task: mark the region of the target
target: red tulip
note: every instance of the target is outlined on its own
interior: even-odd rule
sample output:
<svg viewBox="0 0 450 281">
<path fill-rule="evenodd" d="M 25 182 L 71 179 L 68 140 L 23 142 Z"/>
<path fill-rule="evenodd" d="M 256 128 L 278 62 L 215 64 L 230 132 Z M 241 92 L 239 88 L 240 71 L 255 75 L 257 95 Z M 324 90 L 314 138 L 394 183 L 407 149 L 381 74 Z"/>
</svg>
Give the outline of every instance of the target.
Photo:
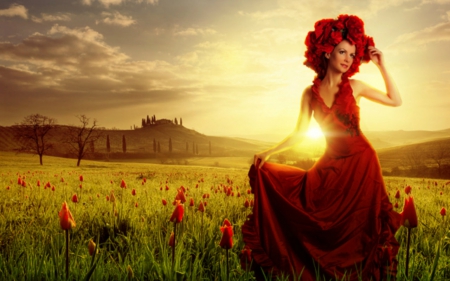
<svg viewBox="0 0 450 281">
<path fill-rule="evenodd" d="M 445 207 L 443 207 L 440 212 L 441 216 L 446 216 L 446 211 Z"/>
<path fill-rule="evenodd" d="M 110 198 L 107 194 L 106 196 L 106 201 L 109 201 L 110 199 Z"/>
<path fill-rule="evenodd" d="M 249 267 L 252 261 L 251 251 L 252 250 L 247 247 L 245 247 L 242 251 L 241 249 L 240 259 L 241 267 L 247 270 Z"/>
<path fill-rule="evenodd" d="M 220 246 L 225 249 L 231 249 L 233 245 L 232 237 L 233 235 L 233 230 L 230 222 L 226 219 L 225 219 L 222 227 L 220 227 L 220 229 L 222 233 L 222 238 L 220 242 Z"/>
<path fill-rule="evenodd" d="M 184 213 L 184 209 L 182 204 L 181 204 L 179 200 L 178 201 L 177 199 L 175 208 L 170 219 L 170 221 L 177 223 L 179 223 L 182 221 Z"/>
<path fill-rule="evenodd" d="M 18 179 L 18 185 L 22 185 L 22 180 L 19 176 Z"/>
<path fill-rule="evenodd" d="M 178 189 L 177 192 L 177 194 L 175 198 L 175 202 L 177 200 L 179 200 L 182 204 L 186 202 L 186 198 L 184 193 L 182 189 Z"/>
<path fill-rule="evenodd" d="M 51 186 L 50 182 L 47 182 L 45 186 L 46 188 L 50 188 Z"/>
<path fill-rule="evenodd" d="M 131 193 L 134 197 L 136 194 L 136 190 L 134 188 Z"/>
<path fill-rule="evenodd" d="M 397 202 L 394 204 L 394 208 L 398 208 L 398 203 Z"/>
<path fill-rule="evenodd" d="M 120 187 L 123 188 L 127 188 L 127 186 L 124 180 L 122 179 Z"/>
<path fill-rule="evenodd" d="M 77 203 L 78 201 L 77 193 L 76 195 L 75 193 L 72 197 L 72 201 L 73 203 Z"/>
<path fill-rule="evenodd" d="M 164 199 L 162 199 L 162 203 L 165 207 L 167 205 L 167 201 Z"/>
<path fill-rule="evenodd" d="M 250 205 L 250 204 L 247 198 L 246 199 L 244 203 L 244 205 L 247 209 Z"/>
<path fill-rule="evenodd" d="M 204 202 L 200 202 L 198 209 L 199 211 L 203 213 L 205 210 L 205 205 L 202 203 Z"/>
<path fill-rule="evenodd" d="M 395 198 L 398 199 L 400 198 L 400 192 L 398 189 L 395 195 Z"/>
<path fill-rule="evenodd" d="M 80 174 L 79 179 L 82 183 L 84 179 L 82 174 L 81 176 Z"/>
<path fill-rule="evenodd" d="M 41 186 L 41 183 L 39 179 L 37 182 L 37 186 Z"/>
<path fill-rule="evenodd" d="M 192 207 L 195 205 L 194 202 L 193 198 L 190 198 L 190 202 L 189 206 Z"/>
<path fill-rule="evenodd" d="M 407 197 L 409 198 L 405 198 L 405 203 L 403 209 L 404 210 L 400 213 L 402 217 L 402 223 L 405 227 L 410 228 L 414 228 L 418 226 L 418 220 L 414 204 L 414 201 L 412 196 Z"/>
<path fill-rule="evenodd" d="M 406 194 L 410 194 L 412 189 L 412 187 L 410 186 L 406 186 L 404 190 Z"/>
<path fill-rule="evenodd" d="M 135 205 L 136 209 L 138 206 L 138 202 L 136 202 Z"/>
<path fill-rule="evenodd" d="M 65 201 L 62 205 L 62 208 L 58 214 L 60 219 L 60 225 L 63 230 L 68 230 L 76 226 L 76 224 L 70 211 L 66 202 Z"/>
</svg>

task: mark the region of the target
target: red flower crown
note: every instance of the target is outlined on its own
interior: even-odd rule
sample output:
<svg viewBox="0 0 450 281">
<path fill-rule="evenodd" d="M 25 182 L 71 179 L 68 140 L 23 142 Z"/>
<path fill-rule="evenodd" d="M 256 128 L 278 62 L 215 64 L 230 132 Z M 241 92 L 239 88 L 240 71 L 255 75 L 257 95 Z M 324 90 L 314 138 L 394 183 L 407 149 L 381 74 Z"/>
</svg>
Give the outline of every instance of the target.
<svg viewBox="0 0 450 281">
<path fill-rule="evenodd" d="M 350 68 L 345 74 L 348 78 L 358 72 L 361 62 L 366 62 L 370 61 L 368 50 L 368 46 L 374 46 L 373 38 L 365 35 L 364 30 L 364 23 L 359 17 L 352 15 L 339 15 L 337 19 L 323 19 L 316 22 L 314 27 L 314 31 L 310 31 L 307 35 L 305 41 L 307 48 L 305 55 L 306 59 L 304 64 L 315 71 L 320 79 L 325 76 L 326 72 L 327 63 L 324 56 L 325 53 L 331 53 L 336 45 L 340 43 L 344 39 L 349 41 L 351 44 L 356 46 L 356 53 L 355 58 Z"/>
</svg>

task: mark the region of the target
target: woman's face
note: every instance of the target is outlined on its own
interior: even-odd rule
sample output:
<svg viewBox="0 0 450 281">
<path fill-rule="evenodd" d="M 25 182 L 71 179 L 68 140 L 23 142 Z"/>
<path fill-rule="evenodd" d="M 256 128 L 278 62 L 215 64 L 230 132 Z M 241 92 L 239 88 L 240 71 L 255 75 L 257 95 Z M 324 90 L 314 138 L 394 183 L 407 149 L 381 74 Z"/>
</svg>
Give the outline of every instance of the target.
<svg viewBox="0 0 450 281">
<path fill-rule="evenodd" d="M 343 40 L 334 48 L 331 54 L 324 55 L 329 59 L 328 68 L 330 67 L 339 72 L 344 73 L 350 69 L 355 57 L 355 53 L 356 49 L 355 45 L 351 45 L 347 40 Z"/>
</svg>

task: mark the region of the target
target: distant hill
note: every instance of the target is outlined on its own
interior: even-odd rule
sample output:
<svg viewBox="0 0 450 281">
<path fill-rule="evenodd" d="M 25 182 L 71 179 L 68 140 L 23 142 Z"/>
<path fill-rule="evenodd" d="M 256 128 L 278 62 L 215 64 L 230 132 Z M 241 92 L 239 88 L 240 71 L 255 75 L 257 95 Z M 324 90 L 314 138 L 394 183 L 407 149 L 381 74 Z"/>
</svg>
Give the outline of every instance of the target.
<svg viewBox="0 0 450 281">
<path fill-rule="evenodd" d="M 169 138 L 172 142 L 172 155 L 193 156 L 198 146 L 198 154 L 195 156 L 246 156 L 251 157 L 254 153 L 268 147 L 268 144 L 259 141 L 213 136 L 208 136 L 182 126 L 169 123 L 150 126 L 133 130 L 116 130 L 102 129 L 103 137 L 94 143 L 95 154 L 106 154 L 106 136 L 109 135 L 111 148 L 111 154 L 123 154 L 122 149 L 122 136 L 125 136 L 127 147 L 127 158 L 131 158 L 136 157 L 141 158 L 153 154 L 153 139 L 160 144 L 161 153 L 165 154 L 169 153 Z M 0 150 L 5 151 L 13 151 L 17 146 L 13 134 L 13 127 L 0 127 Z M 58 156 L 67 156 L 68 147 L 60 142 L 62 131 L 60 126 L 52 130 L 48 140 L 55 145 L 55 149 L 48 154 Z M 209 154 L 209 145 L 211 142 L 211 154 Z"/>
<path fill-rule="evenodd" d="M 378 150 L 379 149 L 398 146 L 406 145 L 425 142 L 445 138 L 450 138 L 450 129 L 444 129 L 446 130 L 430 131 L 423 130 L 407 131 L 402 130 L 394 131 L 372 131 L 364 132 L 364 134 L 371 142 L 374 148 Z"/>
</svg>

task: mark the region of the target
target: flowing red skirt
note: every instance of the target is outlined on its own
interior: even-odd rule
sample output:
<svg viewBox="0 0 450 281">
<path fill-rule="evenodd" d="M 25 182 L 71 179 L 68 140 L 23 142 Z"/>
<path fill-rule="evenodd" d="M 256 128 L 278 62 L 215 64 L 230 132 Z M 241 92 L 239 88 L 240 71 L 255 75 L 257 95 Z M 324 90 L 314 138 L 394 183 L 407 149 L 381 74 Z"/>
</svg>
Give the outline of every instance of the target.
<svg viewBox="0 0 450 281">
<path fill-rule="evenodd" d="M 395 277 L 397 263 L 396 256 L 400 247 L 394 235 L 400 224 L 400 215 L 394 211 L 385 188 L 377 156 L 371 147 L 367 148 L 347 157 L 337 158 L 324 156 L 308 171 L 289 166 L 266 162 L 261 169 L 257 169 L 252 165 L 248 174 L 255 202 L 252 213 L 242 227 L 243 237 L 246 246 L 252 250 L 253 266 L 258 279 L 263 279 L 263 275 L 275 277 L 288 274 L 291 280 L 317 280 L 318 275 L 326 280 L 338 278 L 348 280 L 381 280 L 388 274 Z"/>
</svg>

